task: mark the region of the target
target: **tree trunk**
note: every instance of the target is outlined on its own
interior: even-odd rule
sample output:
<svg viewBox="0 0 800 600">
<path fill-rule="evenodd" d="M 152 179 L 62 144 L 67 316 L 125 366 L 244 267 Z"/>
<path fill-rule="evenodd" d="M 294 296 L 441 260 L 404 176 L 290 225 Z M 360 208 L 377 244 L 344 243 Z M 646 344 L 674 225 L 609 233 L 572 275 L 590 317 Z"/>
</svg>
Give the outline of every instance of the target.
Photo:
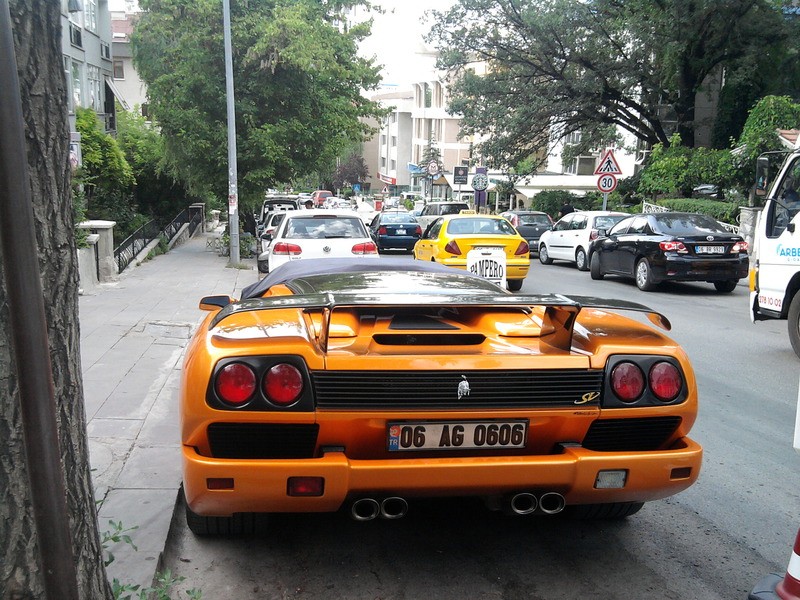
<svg viewBox="0 0 800 600">
<path fill-rule="evenodd" d="M 68 162 L 68 126 L 61 40 L 62 32 L 60 3 L 49 0 L 9 0 L 20 86 L 39 263 L 50 346 L 62 462 L 67 489 L 67 502 L 80 597 L 85 599 L 110 598 L 111 593 L 105 573 L 90 471 L 80 361 L 78 306 L 78 274 Z M 40 598 L 44 596 L 39 547 L 48 541 L 38 539 L 32 513 L 28 474 L 23 444 L 20 404 L 9 324 L 13 316 L 9 312 L 3 265 L 10 259 L 0 252 L 0 424 L 0 535 L 4 556 L 0 563 L 0 598 Z M 14 223 L 3 223 L 2 227 L 13 227 Z"/>
</svg>

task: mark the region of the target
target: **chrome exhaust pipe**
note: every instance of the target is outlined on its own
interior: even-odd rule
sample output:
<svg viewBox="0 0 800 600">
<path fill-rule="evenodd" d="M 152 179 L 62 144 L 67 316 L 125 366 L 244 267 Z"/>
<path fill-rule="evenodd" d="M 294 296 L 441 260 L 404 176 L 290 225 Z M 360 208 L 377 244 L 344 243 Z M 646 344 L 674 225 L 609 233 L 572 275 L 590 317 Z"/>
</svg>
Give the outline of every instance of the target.
<svg viewBox="0 0 800 600">
<path fill-rule="evenodd" d="M 564 510 L 565 506 L 566 506 L 565 499 L 560 493 L 552 492 L 547 492 L 540 497 L 539 502 L 539 506 L 541 511 L 546 514 L 551 515 L 559 513 Z"/>
<path fill-rule="evenodd" d="M 509 505 L 512 512 L 518 515 L 525 515 L 533 513 L 537 508 L 538 502 L 536 497 L 534 494 L 526 492 L 522 492 L 513 495 L 510 499 Z"/>
<path fill-rule="evenodd" d="M 385 519 L 398 519 L 405 516 L 408 510 L 408 503 L 404 498 L 398 497 L 388 497 L 383 499 L 380 505 L 380 516 Z"/>
<path fill-rule="evenodd" d="M 351 506 L 351 516 L 354 520 L 363 522 L 375 519 L 380 513 L 380 506 L 376 499 L 370 498 L 361 498 L 354 501 Z"/>
</svg>

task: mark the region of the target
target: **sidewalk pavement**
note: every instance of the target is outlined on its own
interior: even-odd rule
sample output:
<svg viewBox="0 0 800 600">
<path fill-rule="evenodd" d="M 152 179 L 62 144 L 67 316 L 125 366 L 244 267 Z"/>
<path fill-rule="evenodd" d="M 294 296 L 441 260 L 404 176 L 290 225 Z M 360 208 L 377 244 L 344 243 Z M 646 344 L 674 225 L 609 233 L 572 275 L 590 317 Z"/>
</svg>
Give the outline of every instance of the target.
<svg viewBox="0 0 800 600">
<path fill-rule="evenodd" d="M 205 295 L 226 294 L 239 297 L 242 288 L 258 279 L 254 259 L 242 260 L 250 269 L 228 267 L 229 258 L 219 256 L 207 242 L 215 233 L 199 232 L 184 244 L 138 266 L 130 265 L 114 283 L 102 284 L 80 299 L 81 354 L 90 457 L 96 499 L 99 504 L 99 531 L 113 531 L 109 521 L 122 522 L 137 549 L 121 542 L 108 546 L 115 559 L 107 568 L 109 580 L 117 579 L 123 584 L 151 586 L 164 549 L 181 479 L 178 397 L 184 349 L 204 313 L 198 309 L 199 300 Z"/>
</svg>

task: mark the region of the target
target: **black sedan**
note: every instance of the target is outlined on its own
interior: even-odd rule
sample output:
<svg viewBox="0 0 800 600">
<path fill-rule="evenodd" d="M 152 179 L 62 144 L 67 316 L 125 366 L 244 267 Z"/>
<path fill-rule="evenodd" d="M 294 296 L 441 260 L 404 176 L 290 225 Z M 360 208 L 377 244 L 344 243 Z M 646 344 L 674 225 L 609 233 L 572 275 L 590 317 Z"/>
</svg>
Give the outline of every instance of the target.
<svg viewBox="0 0 800 600">
<path fill-rule="evenodd" d="M 405 210 L 387 210 L 375 215 L 369 226 L 370 235 L 377 245 L 379 253 L 390 250 L 399 250 L 407 252 L 411 252 L 422 234 L 421 227 L 415 217 Z"/>
<path fill-rule="evenodd" d="M 500 215 L 509 221 L 529 244 L 531 254 L 538 252 L 539 240 L 543 232 L 552 229 L 553 221 L 547 213 L 538 211 L 516 210 L 502 212 Z"/>
<path fill-rule="evenodd" d="M 730 292 L 734 290 L 739 279 L 747 276 L 749 266 L 748 245 L 741 236 L 730 233 L 717 221 L 706 215 L 687 213 L 666 212 L 634 215 L 624 219 L 591 243 L 589 252 L 591 278 L 598 280 L 609 274 L 633 277 L 640 290 L 651 291 L 662 281 L 702 281 L 712 283 L 718 292 Z"/>
</svg>

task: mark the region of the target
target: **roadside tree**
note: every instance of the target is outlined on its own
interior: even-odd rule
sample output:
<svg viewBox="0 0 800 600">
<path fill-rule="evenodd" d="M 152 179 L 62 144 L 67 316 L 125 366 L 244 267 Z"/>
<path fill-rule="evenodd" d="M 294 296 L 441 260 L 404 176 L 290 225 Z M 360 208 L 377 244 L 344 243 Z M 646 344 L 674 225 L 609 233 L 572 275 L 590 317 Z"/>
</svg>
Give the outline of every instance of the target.
<svg viewBox="0 0 800 600">
<path fill-rule="evenodd" d="M 360 154 L 352 153 L 343 161 L 341 161 L 337 167 L 333 180 L 334 185 L 337 190 L 347 187 L 351 187 L 355 184 L 361 183 L 368 177 L 369 171 L 364 159 Z"/>
<path fill-rule="evenodd" d="M 564 0 L 460 0 L 447 11 L 433 13 L 435 21 L 428 38 L 440 51 L 439 66 L 448 71 L 452 79 L 450 110 L 463 115 L 462 133 L 488 135 L 481 149 L 490 162 L 511 164 L 549 149 L 555 139 L 580 131 L 589 140 L 599 128 L 620 127 L 645 143 L 668 146 L 673 127 L 687 146 L 694 146 L 695 100 L 704 82 L 722 67 L 731 67 L 748 58 L 768 59 L 768 51 L 786 40 L 786 27 L 776 3 L 771 0 L 667 0 L 660 2 L 637 0 L 597 0 L 589 3 Z"/>
<path fill-rule="evenodd" d="M 66 499 L 80 598 L 111 598 L 111 591 L 106 579 L 90 470 L 79 350 L 78 277 L 69 176 L 66 92 L 61 45 L 61 4 L 50 0 L 13 0 L 9 3 L 20 86 L 33 213 L 50 354 L 62 465 L 66 487 Z M 0 598 L 44 598 L 44 570 L 49 566 L 41 564 L 39 551 L 51 541 L 39 537 L 34 522 L 29 474 L 34 470 L 27 464 L 24 447 L 19 384 L 10 326 L 14 316 L 9 311 L 5 272 L 12 258 L 2 255 L 0 262 L 0 376 L 3 401 L 0 405 L 0 480 L 0 540 L 4 555 L 0 563 Z M 7 14 L 0 14 L 0 25 L 8 25 Z"/>
<path fill-rule="evenodd" d="M 369 33 L 370 23 L 356 24 L 343 29 L 350 8 L 363 5 L 360 0 L 335 2 L 254 0 L 231 4 L 231 20 L 240 199 L 251 206 L 261 198 L 265 190 L 328 167 L 349 143 L 362 140 L 373 131 L 361 118 L 381 118 L 385 111 L 360 93 L 375 88 L 379 82 L 378 66 L 357 55 L 357 43 Z M 222 7 L 218 0 L 141 0 L 140 5 L 143 10 L 132 38 L 136 66 L 148 88 L 149 110 L 164 135 L 167 160 L 195 194 L 226 197 L 228 180 L 226 110 Z"/>
</svg>

